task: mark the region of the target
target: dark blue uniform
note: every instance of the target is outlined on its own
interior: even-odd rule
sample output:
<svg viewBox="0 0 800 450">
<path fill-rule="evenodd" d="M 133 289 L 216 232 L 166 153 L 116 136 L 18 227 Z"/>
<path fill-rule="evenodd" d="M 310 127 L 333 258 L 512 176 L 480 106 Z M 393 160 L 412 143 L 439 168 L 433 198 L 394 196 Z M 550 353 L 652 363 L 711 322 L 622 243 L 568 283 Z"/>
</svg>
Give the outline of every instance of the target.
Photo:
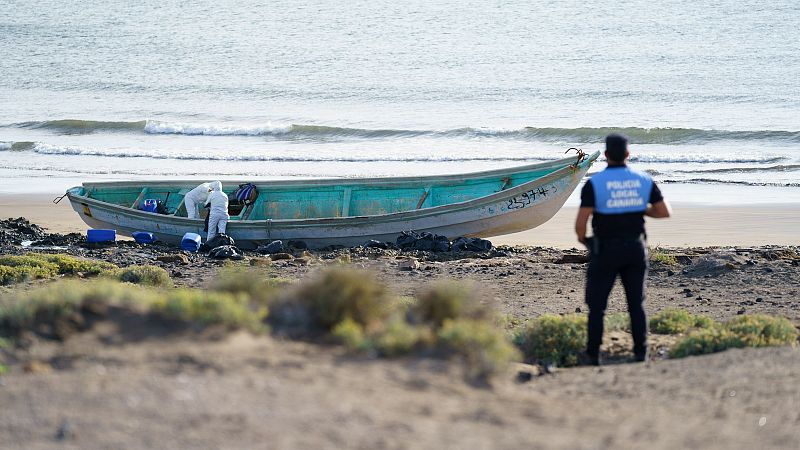
<svg viewBox="0 0 800 450">
<path fill-rule="evenodd" d="M 643 305 L 645 297 L 645 286 L 648 267 L 648 258 L 644 222 L 644 215 L 649 204 L 657 203 L 663 200 L 662 194 L 649 175 L 635 171 L 623 165 L 609 167 L 591 177 L 581 191 L 581 207 L 594 207 L 592 222 L 594 237 L 588 244 L 592 254 L 587 273 L 586 302 L 589 308 L 587 353 L 592 357 L 598 357 L 603 333 L 603 321 L 609 294 L 618 275 L 621 279 L 625 290 L 634 342 L 634 354 L 642 359 L 647 352 L 647 321 Z"/>
</svg>

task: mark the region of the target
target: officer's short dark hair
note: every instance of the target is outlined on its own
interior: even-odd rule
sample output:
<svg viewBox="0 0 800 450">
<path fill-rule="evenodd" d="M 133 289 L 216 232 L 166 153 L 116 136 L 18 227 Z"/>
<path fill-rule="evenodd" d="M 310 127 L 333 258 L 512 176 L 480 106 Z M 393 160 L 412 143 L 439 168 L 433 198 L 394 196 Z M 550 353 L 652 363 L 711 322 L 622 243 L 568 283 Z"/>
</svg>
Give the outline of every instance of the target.
<svg viewBox="0 0 800 450">
<path fill-rule="evenodd" d="M 625 135 L 617 133 L 612 133 L 607 136 L 605 141 L 606 145 L 606 157 L 615 162 L 624 162 L 628 148 L 629 139 Z"/>
</svg>

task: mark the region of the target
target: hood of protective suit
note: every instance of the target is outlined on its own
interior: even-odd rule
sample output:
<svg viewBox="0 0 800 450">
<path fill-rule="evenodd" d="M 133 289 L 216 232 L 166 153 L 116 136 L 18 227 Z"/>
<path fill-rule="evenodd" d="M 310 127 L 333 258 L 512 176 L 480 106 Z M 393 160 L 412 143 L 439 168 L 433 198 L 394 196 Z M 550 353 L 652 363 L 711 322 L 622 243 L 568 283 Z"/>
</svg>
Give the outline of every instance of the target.
<svg viewBox="0 0 800 450">
<path fill-rule="evenodd" d="M 222 183 L 219 181 L 214 181 L 212 182 L 211 183 L 211 190 L 214 191 L 222 191 Z"/>
</svg>

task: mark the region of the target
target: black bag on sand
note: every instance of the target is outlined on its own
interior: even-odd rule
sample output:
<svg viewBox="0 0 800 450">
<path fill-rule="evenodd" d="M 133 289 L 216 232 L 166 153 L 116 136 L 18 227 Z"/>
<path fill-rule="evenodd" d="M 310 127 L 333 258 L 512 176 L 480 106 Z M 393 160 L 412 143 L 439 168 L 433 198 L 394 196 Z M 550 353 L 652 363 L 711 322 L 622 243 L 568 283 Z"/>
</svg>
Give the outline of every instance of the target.
<svg viewBox="0 0 800 450">
<path fill-rule="evenodd" d="M 369 248 L 375 248 L 384 250 L 395 249 L 398 247 L 394 244 L 389 242 L 384 242 L 376 240 L 368 240 L 362 247 Z"/>
<path fill-rule="evenodd" d="M 209 241 L 201 245 L 201 251 L 207 251 L 222 246 L 235 246 L 235 241 L 229 236 L 225 234 L 217 234 Z"/>
<path fill-rule="evenodd" d="M 493 244 L 487 240 L 479 238 L 473 238 L 459 237 L 454 240 L 452 244 L 452 251 L 457 252 L 469 251 L 472 252 L 486 252 L 492 250 Z"/>
<path fill-rule="evenodd" d="M 446 252 L 450 250 L 450 243 L 447 237 L 426 232 L 419 233 L 412 231 L 408 231 L 401 234 L 397 239 L 396 243 L 399 248 L 405 250 L 413 250 L 437 252 Z"/>
<path fill-rule="evenodd" d="M 308 246 L 306 242 L 301 240 L 289 240 L 287 243 L 287 247 L 297 250 L 307 250 Z"/>
<path fill-rule="evenodd" d="M 244 258 L 241 251 L 237 247 L 230 245 L 221 245 L 223 246 L 218 246 L 212 249 L 208 254 L 209 257 L 215 259 L 227 259 L 240 260 Z"/>
<path fill-rule="evenodd" d="M 260 245 L 256 250 L 257 253 L 264 254 L 273 254 L 286 252 L 282 240 L 275 240 L 268 244 L 264 245 Z"/>
</svg>

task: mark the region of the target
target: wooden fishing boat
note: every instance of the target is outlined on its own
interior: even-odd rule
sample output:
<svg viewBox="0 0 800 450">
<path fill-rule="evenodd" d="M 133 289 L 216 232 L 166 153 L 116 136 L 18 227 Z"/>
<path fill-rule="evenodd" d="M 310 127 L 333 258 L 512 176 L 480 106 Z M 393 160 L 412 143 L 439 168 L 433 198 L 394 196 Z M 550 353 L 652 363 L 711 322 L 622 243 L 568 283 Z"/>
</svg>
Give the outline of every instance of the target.
<svg viewBox="0 0 800 450">
<path fill-rule="evenodd" d="M 539 226 L 554 216 L 597 158 L 600 152 L 588 156 L 579 151 L 579 155 L 549 162 L 473 173 L 437 176 L 390 178 L 289 180 L 255 182 L 260 194 L 253 204 L 231 217 L 226 232 L 245 248 L 277 240 L 303 240 L 313 249 L 332 245 L 355 246 L 372 239 L 393 242 L 400 233 L 408 230 L 425 231 L 453 238 L 461 236 L 474 237 L 490 237 L 522 231 Z M 203 220 L 186 218 L 183 196 L 198 184 L 198 180 L 179 181 L 144 181 L 86 183 L 69 189 L 66 194 L 73 208 L 88 225 L 94 228 L 109 228 L 128 236 L 137 231 L 150 231 L 161 241 L 177 243 L 187 231 L 205 235 Z M 160 214 L 142 211 L 138 208 L 144 199 L 161 199 L 173 214 Z M 242 181 L 224 181 L 223 190 L 231 193 Z"/>
</svg>

